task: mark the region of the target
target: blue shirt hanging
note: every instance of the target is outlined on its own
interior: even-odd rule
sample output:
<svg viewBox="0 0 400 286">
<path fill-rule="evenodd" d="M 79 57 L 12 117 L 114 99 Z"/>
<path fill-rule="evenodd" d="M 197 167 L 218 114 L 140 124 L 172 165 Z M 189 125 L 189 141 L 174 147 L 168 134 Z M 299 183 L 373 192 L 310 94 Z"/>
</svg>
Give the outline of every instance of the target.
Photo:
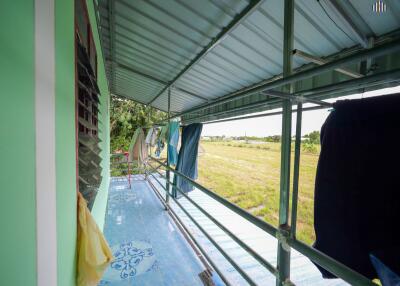
<svg viewBox="0 0 400 286">
<path fill-rule="evenodd" d="M 171 121 L 169 125 L 168 147 L 168 156 L 170 165 L 176 165 L 178 160 L 178 153 L 177 148 L 179 140 L 179 122 L 177 121 Z"/>
<path fill-rule="evenodd" d="M 181 147 L 179 152 L 178 161 L 176 167 L 177 171 L 194 180 L 197 179 L 198 174 L 197 165 L 198 149 L 202 128 L 202 124 L 198 123 L 194 123 L 184 127 L 182 132 Z M 193 189 L 192 185 L 185 179 L 177 175 L 178 176 L 174 176 L 174 183 L 181 191 L 186 192 L 192 191 Z M 177 198 L 179 193 L 174 187 L 173 192 L 173 196 Z"/>
</svg>

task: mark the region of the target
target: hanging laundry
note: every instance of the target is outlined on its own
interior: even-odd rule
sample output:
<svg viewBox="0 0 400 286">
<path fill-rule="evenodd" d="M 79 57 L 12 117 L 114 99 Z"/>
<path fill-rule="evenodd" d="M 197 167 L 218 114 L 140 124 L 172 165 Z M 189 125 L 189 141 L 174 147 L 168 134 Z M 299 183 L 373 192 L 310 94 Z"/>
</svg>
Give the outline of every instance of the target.
<svg viewBox="0 0 400 286">
<path fill-rule="evenodd" d="M 155 128 L 149 128 L 148 132 L 146 136 L 145 143 L 148 145 L 152 144 L 151 143 L 151 139 L 153 135 L 154 129 Z"/>
<path fill-rule="evenodd" d="M 153 133 L 151 135 L 150 142 L 150 146 L 154 147 L 155 145 L 156 147 L 156 143 L 158 136 L 158 131 L 160 131 L 156 128 L 153 128 Z"/>
<path fill-rule="evenodd" d="M 157 138 L 158 132 L 157 134 L 158 129 L 153 127 L 151 127 L 148 132 L 146 136 L 145 143 L 149 146 L 155 146 Z"/>
<path fill-rule="evenodd" d="M 160 132 L 159 139 L 164 142 L 166 142 L 168 134 L 169 129 L 169 125 L 168 124 L 164 124 L 166 125 L 163 125 Z"/>
<path fill-rule="evenodd" d="M 150 146 L 154 147 L 155 145 L 156 147 L 156 142 L 158 137 L 158 133 L 159 131 L 157 128 L 153 128 L 153 131 L 150 142 Z"/>
<path fill-rule="evenodd" d="M 168 137 L 168 124 L 162 126 L 161 130 L 157 139 L 156 147 L 157 146 L 155 153 L 156 157 L 160 157 L 162 150 L 164 149 L 165 143 Z"/>
<path fill-rule="evenodd" d="M 177 121 L 173 121 L 169 123 L 168 146 L 168 156 L 169 162 L 170 164 L 175 166 L 177 163 L 178 157 L 178 153 L 177 149 L 179 140 L 179 122 Z"/>
<path fill-rule="evenodd" d="M 78 222 L 77 245 L 77 286 L 94 286 L 98 284 L 104 272 L 113 259 L 113 256 L 110 248 L 101 231 L 94 220 L 88 208 L 85 200 L 81 194 L 77 191 L 78 197 Z"/>
<path fill-rule="evenodd" d="M 194 180 L 198 178 L 198 171 L 197 167 L 199 142 L 201 134 L 202 128 L 202 124 L 196 123 L 183 127 L 182 134 L 181 145 L 179 153 L 178 160 L 176 167 L 176 171 L 181 173 Z M 177 175 L 178 176 L 174 176 L 174 185 L 175 185 L 184 192 L 188 192 L 193 190 L 193 186 L 189 184 L 187 180 Z M 173 197 L 179 197 L 179 192 L 173 187 Z"/>
<path fill-rule="evenodd" d="M 377 278 L 377 274 L 369 258 L 370 253 L 379 252 L 383 261 L 397 251 L 396 255 L 400 258 L 400 214 L 399 210 L 400 202 L 399 164 L 400 160 L 400 122 L 399 118 L 400 94 L 363 99 L 339 101 L 334 105 L 334 110 L 328 117 L 321 130 L 321 152 L 318 163 L 315 190 L 314 213 L 314 224 L 316 236 L 314 247 L 322 252 L 371 279 Z M 400 273 L 400 263 L 392 263 L 388 260 L 387 266 L 396 273 Z M 334 278 L 332 274 L 320 267 L 321 272 L 325 278 Z"/>
<path fill-rule="evenodd" d="M 142 166 L 147 159 L 147 147 L 145 143 L 145 138 L 143 130 L 140 126 L 135 131 L 130 144 L 129 149 L 129 161 L 132 162 L 137 162 L 138 166 Z"/>
<path fill-rule="evenodd" d="M 161 140 L 157 140 L 156 148 L 155 152 L 155 156 L 159 158 L 163 149 L 164 149 L 165 144 Z"/>
</svg>

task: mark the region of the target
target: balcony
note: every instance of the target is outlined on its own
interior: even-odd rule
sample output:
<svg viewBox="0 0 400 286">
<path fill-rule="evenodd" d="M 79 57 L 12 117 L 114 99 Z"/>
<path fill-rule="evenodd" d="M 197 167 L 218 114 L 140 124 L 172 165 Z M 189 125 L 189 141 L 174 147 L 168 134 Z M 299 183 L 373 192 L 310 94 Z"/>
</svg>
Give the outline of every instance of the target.
<svg viewBox="0 0 400 286">
<path fill-rule="evenodd" d="M 217 199 L 200 188 L 196 188 L 186 196 L 176 199 L 170 196 L 167 200 L 165 171 L 160 170 L 161 162 L 153 161 L 148 167 L 146 175 L 135 175 L 130 178 L 131 186 L 126 177 L 113 178 L 110 187 L 104 232 L 116 259 L 109 267 L 99 285 L 275 285 L 277 271 L 276 269 L 278 240 L 264 229 L 266 226 L 250 215 L 242 216 L 239 209 L 223 203 L 223 199 Z M 315 265 L 306 257 L 293 248 L 291 254 L 291 281 L 297 285 L 349 285 L 341 280 L 324 280 Z M 208 284 L 211 280 L 215 284 Z"/>
</svg>

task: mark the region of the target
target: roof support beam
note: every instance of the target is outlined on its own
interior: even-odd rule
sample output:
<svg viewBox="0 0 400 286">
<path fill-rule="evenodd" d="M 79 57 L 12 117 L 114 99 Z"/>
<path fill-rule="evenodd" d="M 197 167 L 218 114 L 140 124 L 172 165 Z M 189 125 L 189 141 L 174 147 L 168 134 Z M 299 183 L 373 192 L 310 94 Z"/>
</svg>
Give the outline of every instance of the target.
<svg viewBox="0 0 400 286">
<path fill-rule="evenodd" d="M 323 97 L 327 95 L 331 95 L 342 92 L 353 91 L 359 91 L 359 92 L 363 89 L 370 88 L 382 83 L 387 84 L 391 84 L 400 83 L 400 69 L 392 69 L 392 70 L 375 74 L 369 75 L 361 78 L 353 79 L 341 82 L 323 86 L 307 90 L 301 91 L 296 94 L 303 96 L 316 98 L 319 97 Z"/>
<path fill-rule="evenodd" d="M 299 103 L 311 103 L 315 104 L 329 108 L 329 107 L 333 107 L 333 104 L 331 103 L 320 100 L 309 98 L 305 98 L 307 97 L 293 95 L 277 91 L 267 91 L 262 93 L 273 97 L 277 97 L 279 98 L 293 100 Z"/>
<path fill-rule="evenodd" d="M 125 70 L 129 72 L 146 78 L 157 82 L 158 83 L 162 84 L 167 86 L 169 83 L 158 78 L 147 74 L 132 68 L 124 64 L 116 62 L 113 62 L 114 67 L 117 67 Z M 210 100 L 202 96 L 198 95 L 186 90 L 179 87 L 173 86 L 172 88 L 188 95 L 199 99 L 204 101 L 207 102 Z M 115 73 L 115 71 L 112 72 Z"/>
<path fill-rule="evenodd" d="M 321 65 L 328 63 L 329 61 L 326 60 L 322 58 L 315 56 L 312 55 L 302 51 L 295 49 L 293 52 L 294 55 L 308 61 L 312 62 L 316 64 Z M 354 78 L 359 78 L 364 76 L 356 72 L 354 72 L 348 69 L 342 68 L 336 68 L 335 71 L 336 71 Z"/>
<path fill-rule="evenodd" d="M 180 116 L 191 113 L 235 100 L 243 98 L 251 94 L 277 88 L 289 83 L 292 83 L 318 75 L 325 72 L 335 69 L 344 65 L 362 61 L 367 59 L 389 54 L 396 52 L 400 50 L 400 39 L 399 39 L 368 49 L 363 50 L 357 53 L 352 54 L 322 65 L 293 74 L 285 78 L 281 78 L 276 80 L 261 84 L 257 84 L 239 91 L 234 92 L 203 105 L 192 108 L 184 112 L 179 113 L 175 116 Z"/>
<path fill-rule="evenodd" d="M 143 105 L 147 105 L 143 102 L 139 101 L 136 99 L 130 98 L 129 96 L 123 95 L 119 93 L 113 91 L 113 92 L 110 93 L 111 96 L 113 96 L 124 99 L 129 100 Z M 153 108 L 159 111 L 164 112 L 166 111 L 160 109 L 156 107 L 151 106 L 150 108 Z"/>
<path fill-rule="evenodd" d="M 215 47 L 234 29 L 254 11 L 264 0 L 251 0 L 249 4 L 237 15 L 234 18 L 225 28 L 220 31 L 216 37 L 212 39 L 208 45 L 198 54 L 175 76 L 171 82 L 152 99 L 147 103 L 150 105 L 162 94 L 171 86 L 172 86 L 176 83 L 178 79 L 188 71 L 197 63 L 202 59 Z"/>
<path fill-rule="evenodd" d="M 311 99 L 335 95 L 344 92 L 360 92 L 361 89 L 369 89 L 381 84 L 392 85 L 400 84 L 400 69 L 398 69 L 367 76 L 361 78 L 353 79 L 316 88 L 305 90 L 296 94 L 303 96 L 307 96 L 307 99 Z M 247 112 L 254 112 L 254 110 L 260 108 L 271 109 L 280 108 L 282 104 L 282 100 L 278 99 L 268 99 L 246 105 L 238 108 L 217 112 L 210 114 L 200 114 L 196 117 L 185 120 L 185 123 L 199 122 L 204 121 L 209 121 L 212 116 L 224 115 L 224 117 L 235 116 L 234 112 L 239 110 Z M 270 91 L 262 93 L 270 95 Z M 328 108 L 328 106 L 324 106 L 324 108 Z"/>
<path fill-rule="evenodd" d="M 250 119 L 264 117 L 280 115 L 282 115 L 282 111 L 278 111 L 274 112 L 271 112 L 246 116 L 237 117 L 225 119 L 210 121 L 203 122 L 203 125 L 208 124 L 213 124 L 218 123 L 235 121 L 240 120 Z M 305 111 L 311 111 L 325 109 L 328 107 L 322 106 L 312 106 L 314 107 L 303 108 L 300 110 Z M 298 111 L 297 109 L 293 109 L 292 112 L 293 113 L 297 112 Z"/>
<path fill-rule="evenodd" d="M 343 9 L 340 5 L 337 0 L 328 0 L 324 2 L 328 6 L 330 10 L 334 12 L 344 25 L 347 30 L 351 31 L 351 32 L 354 36 L 359 44 L 364 48 L 368 48 L 368 41 L 367 37 L 363 33 L 356 25 Z M 346 5 L 350 5 L 350 3 L 346 3 Z"/>
</svg>

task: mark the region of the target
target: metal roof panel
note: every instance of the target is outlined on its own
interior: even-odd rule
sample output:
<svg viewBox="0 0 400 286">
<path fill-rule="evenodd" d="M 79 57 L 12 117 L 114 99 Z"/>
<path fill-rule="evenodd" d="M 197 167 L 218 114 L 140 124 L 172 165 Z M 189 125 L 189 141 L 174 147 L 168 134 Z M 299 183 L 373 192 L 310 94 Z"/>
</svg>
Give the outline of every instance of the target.
<svg viewBox="0 0 400 286">
<path fill-rule="evenodd" d="M 187 0 L 99 0 L 101 34 L 104 54 L 113 65 L 107 64 L 107 75 L 111 81 L 114 75 L 119 78 L 111 85 L 113 90 L 123 92 L 133 99 L 159 107 L 163 110 L 167 109 L 167 91 L 160 94 L 165 86 L 171 84 L 173 88 L 172 110 L 179 112 L 238 91 L 279 77 L 282 72 L 283 53 L 283 0 L 266 0 L 257 5 L 258 1 L 230 0 L 211 0 L 207 1 Z M 295 0 L 295 13 L 294 47 L 315 57 L 335 58 L 350 52 L 357 52 L 367 45 L 367 39 L 374 37 L 379 43 L 381 35 L 398 30 L 400 26 L 400 1 L 384 0 L 388 8 L 385 14 L 377 14 L 372 11 L 373 0 L 357 1 L 319 0 L 321 1 Z M 342 79 L 336 72 L 303 81 L 303 86 L 319 86 L 332 83 Z M 293 60 L 293 68 L 303 69 L 315 66 L 306 59 L 295 56 Z M 115 66 L 121 64 L 134 71 L 140 71 L 156 81 L 149 80 Z M 224 34 L 224 28 L 232 24 L 231 29 L 216 43 L 214 37 Z M 206 46 L 208 51 L 197 60 L 197 56 Z M 381 64 L 380 71 L 396 65 Z M 196 61 L 181 76 L 181 72 L 195 59 Z M 233 107 L 237 108 L 246 101 L 237 101 Z M 353 70 L 359 72 L 360 65 L 352 65 Z M 238 17 L 244 10 L 243 19 L 236 23 Z M 110 3 L 114 3 L 114 11 L 110 13 Z M 178 92 L 176 88 L 186 90 Z M 254 9 L 247 9 L 253 4 Z M 175 82 L 171 81 L 179 75 Z"/>
</svg>

